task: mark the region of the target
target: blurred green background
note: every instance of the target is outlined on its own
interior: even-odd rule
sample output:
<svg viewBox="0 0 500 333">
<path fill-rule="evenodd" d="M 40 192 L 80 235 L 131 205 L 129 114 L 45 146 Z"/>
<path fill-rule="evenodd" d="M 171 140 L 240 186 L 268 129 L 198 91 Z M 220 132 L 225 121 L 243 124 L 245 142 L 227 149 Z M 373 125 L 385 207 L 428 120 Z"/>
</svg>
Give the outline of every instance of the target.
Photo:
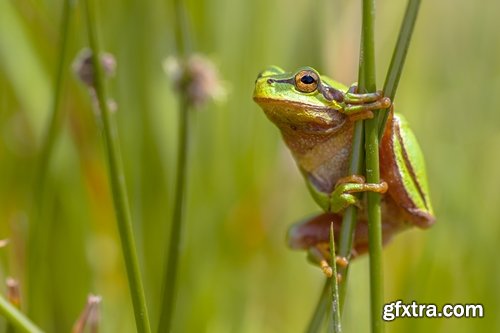
<svg viewBox="0 0 500 333">
<path fill-rule="evenodd" d="M 307 64 L 346 84 L 356 81 L 360 30 L 359 0 L 273 1 L 190 0 L 186 2 L 194 49 L 210 57 L 218 66 L 228 92 L 226 101 L 197 110 L 193 115 L 185 236 L 183 240 L 175 332 L 301 332 L 308 322 L 324 280 L 319 270 L 306 262 L 304 253 L 287 250 L 284 239 L 288 224 L 318 210 L 277 131 L 251 99 L 254 79 L 259 71 L 272 63 L 290 70 Z M 412 230 L 398 236 L 384 251 L 386 300 L 427 303 L 482 303 L 486 309 L 484 319 L 399 319 L 387 324 L 387 332 L 500 332 L 500 267 L 497 255 L 500 238 L 500 110 L 496 99 L 500 90 L 500 1 L 488 0 L 480 2 L 446 0 L 423 3 L 396 100 L 396 109 L 408 118 L 426 156 L 432 198 L 438 221 L 429 231 Z M 60 36 L 62 1 L 4 0 L 0 2 L 0 239 L 10 238 L 10 245 L 0 249 L 0 281 L 11 275 L 25 288 L 29 246 L 26 235 L 33 222 L 36 202 L 43 199 L 43 216 L 36 221 L 43 232 L 36 286 L 37 322 L 48 332 L 68 332 L 90 292 L 102 295 L 102 332 L 135 332 L 134 322 L 109 189 L 102 143 L 86 89 L 76 81 L 68 63 L 65 70 L 62 104 L 64 119 L 51 164 L 44 198 L 36 197 L 35 178 L 41 143 L 49 118 Z M 163 250 L 168 236 L 173 194 L 177 125 L 176 100 L 161 64 L 166 56 L 174 54 L 171 9 L 166 1 L 107 1 L 98 1 L 98 20 L 102 47 L 115 55 L 118 64 L 116 76 L 110 83 L 110 93 L 118 105 L 118 121 L 130 200 L 153 327 L 157 323 Z M 369 328 L 368 259 L 364 256 L 352 265 L 344 322 L 345 332 L 367 332 Z M 382 86 L 406 2 L 379 0 L 377 4 L 376 46 L 378 85 Z M 82 5 L 77 3 L 71 24 L 69 56 L 72 60 L 87 43 Z"/>
</svg>

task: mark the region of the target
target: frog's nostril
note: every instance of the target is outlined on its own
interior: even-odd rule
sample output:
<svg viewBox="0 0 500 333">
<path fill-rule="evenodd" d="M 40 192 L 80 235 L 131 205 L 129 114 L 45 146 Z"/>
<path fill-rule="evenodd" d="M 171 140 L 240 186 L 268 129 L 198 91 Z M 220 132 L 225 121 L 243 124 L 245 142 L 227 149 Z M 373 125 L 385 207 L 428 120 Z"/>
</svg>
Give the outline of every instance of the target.
<svg viewBox="0 0 500 333">
<path fill-rule="evenodd" d="M 268 79 L 267 82 L 269 84 L 271 84 L 275 82 L 275 80 L 273 79 Z"/>
</svg>

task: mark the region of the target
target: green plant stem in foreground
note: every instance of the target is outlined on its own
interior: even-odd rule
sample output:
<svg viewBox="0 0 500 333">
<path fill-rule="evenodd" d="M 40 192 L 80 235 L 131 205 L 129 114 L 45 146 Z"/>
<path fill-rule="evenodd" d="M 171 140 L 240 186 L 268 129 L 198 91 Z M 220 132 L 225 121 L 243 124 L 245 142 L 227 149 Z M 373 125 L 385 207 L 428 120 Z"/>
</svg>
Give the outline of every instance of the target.
<svg viewBox="0 0 500 333">
<path fill-rule="evenodd" d="M 314 333 L 318 332 L 322 326 L 328 303 L 328 299 L 330 287 L 330 280 L 326 278 L 325 283 L 313 314 L 306 330 L 306 333 Z"/>
<path fill-rule="evenodd" d="M 334 227 L 332 221 L 330 228 L 330 249 L 332 273 L 331 282 L 331 300 L 332 298 L 331 307 L 331 312 L 332 318 L 330 331 L 333 333 L 342 333 L 341 320 L 341 316 L 339 296 L 339 287 L 338 282 L 335 247 L 334 232 Z"/>
<path fill-rule="evenodd" d="M 351 253 L 352 245 L 357 219 L 357 207 L 351 206 L 344 211 L 340 233 L 338 249 L 338 255 L 341 257 L 349 258 Z M 364 127 L 362 121 L 357 121 L 354 126 L 353 141 L 348 174 L 362 174 L 362 170 L 364 159 L 363 149 L 364 145 Z M 308 328 L 307 333 L 312 333 L 318 331 L 323 320 L 325 312 L 327 300 L 329 295 L 327 291 L 323 290 Z M 349 265 L 346 267 L 338 267 L 338 274 L 342 276 L 342 281 L 339 286 L 339 303 L 340 313 L 342 314 L 344 308 L 345 298 L 347 287 Z M 361 76 L 357 83 L 361 84 L 364 79 Z M 316 325 L 317 322 L 321 324 Z"/>
<path fill-rule="evenodd" d="M 350 206 L 344 211 L 341 229 L 340 233 L 339 248 L 338 252 L 341 257 L 349 258 L 352 250 L 352 243 L 357 221 L 357 208 L 354 206 Z M 364 127 L 362 121 L 356 121 L 354 129 L 353 140 L 351 156 L 349 170 L 349 174 L 354 174 L 358 175 L 363 173 L 362 170 L 364 159 L 363 149 L 364 145 Z M 346 267 L 339 267 L 338 273 L 342 276 L 342 281 L 339 287 L 340 309 L 342 314 L 344 306 L 346 291 L 347 290 L 348 274 L 349 265 Z"/>
<path fill-rule="evenodd" d="M 409 0 L 405 14 L 402 23 L 397 43 L 395 47 L 384 85 L 384 94 L 392 100 L 395 98 L 396 92 L 414 27 L 419 10 L 420 0 Z M 357 216 L 357 208 L 352 206 L 347 208 L 344 212 L 339 242 L 339 256 L 345 257 L 349 257 L 351 250 Z M 349 168 L 349 174 L 361 174 L 364 160 L 363 152 L 364 140 L 364 129 L 363 122 L 358 121 L 355 125 L 350 165 Z M 308 333 L 317 332 L 320 326 L 315 324 L 322 322 L 325 309 L 328 293 L 324 290 L 321 295 L 313 317 L 309 326 Z M 342 282 L 340 285 L 340 307 L 343 312 L 348 278 L 348 270 L 349 266 L 345 267 L 339 267 L 339 273 L 342 277 Z M 379 139 L 381 138 L 384 130 L 388 114 L 388 110 L 379 110 L 378 120 L 380 118 L 379 133 Z M 359 77 L 358 82 L 360 87 L 364 86 L 365 78 L 363 65 L 359 71 Z"/>
<path fill-rule="evenodd" d="M 371 327 L 372 333 L 382 333 L 384 329 L 382 318 L 383 290 L 382 234 L 380 199 L 380 194 L 371 192 L 367 192 L 368 235 L 369 239 L 370 292 L 371 314 Z M 374 31 L 375 7 L 374 0 L 363 0 L 362 9 L 362 57 L 360 57 L 360 67 L 364 76 L 364 86 L 359 86 L 360 91 L 374 92 L 376 89 L 375 68 Z M 365 147 L 366 181 L 369 183 L 380 183 L 379 160 L 378 123 L 378 118 L 374 117 L 365 121 Z"/>
<path fill-rule="evenodd" d="M 184 218 L 184 203 L 186 179 L 186 171 L 188 151 L 189 127 L 189 115 L 190 111 L 188 97 L 182 94 L 179 106 L 179 133 L 177 157 L 177 168 L 175 194 L 175 200 L 170 235 L 168 251 L 163 282 L 162 293 L 162 302 L 161 313 L 158 332 L 170 332 L 175 307 L 177 279 L 177 270 L 179 258 L 180 247 L 180 243 Z"/>
<path fill-rule="evenodd" d="M 105 88 L 103 70 L 99 58 L 100 50 L 97 38 L 96 27 L 96 23 L 93 14 L 92 0 L 85 0 L 89 43 L 92 51 L 92 62 L 94 65 L 94 81 L 97 98 L 103 125 L 103 133 L 105 144 L 105 151 L 107 156 L 110 181 L 120 239 L 127 273 L 134 311 L 137 330 L 140 333 L 150 333 L 151 331 L 146 303 L 134 238 L 131 218 L 125 183 L 125 179 L 121 157 L 117 129 L 109 110 L 107 103 L 108 100 Z"/>
<path fill-rule="evenodd" d="M 2 316 L 20 332 L 27 333 L 43 333 L 43 331 L 34 324 L 21 312 L 13 305 L 9 302 L 0 294 L 0 315 Z"/>
</svg>

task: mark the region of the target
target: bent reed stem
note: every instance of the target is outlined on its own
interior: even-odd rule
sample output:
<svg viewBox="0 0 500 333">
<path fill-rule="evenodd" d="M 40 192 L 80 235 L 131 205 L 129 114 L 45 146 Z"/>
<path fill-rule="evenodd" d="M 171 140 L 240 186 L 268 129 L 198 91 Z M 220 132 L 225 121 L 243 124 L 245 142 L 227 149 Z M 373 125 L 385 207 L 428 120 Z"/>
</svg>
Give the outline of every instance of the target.
<svg viewBox="0 0 500 333">
<path fill-rule="evenodd" d="M 12 326 L 16 328 L 18 332 L 29 333 L 43 333 L 43 331 L 33 323 L 18 309 L 0 294 L 0 315 L 4 317 Z"/>
</svg>

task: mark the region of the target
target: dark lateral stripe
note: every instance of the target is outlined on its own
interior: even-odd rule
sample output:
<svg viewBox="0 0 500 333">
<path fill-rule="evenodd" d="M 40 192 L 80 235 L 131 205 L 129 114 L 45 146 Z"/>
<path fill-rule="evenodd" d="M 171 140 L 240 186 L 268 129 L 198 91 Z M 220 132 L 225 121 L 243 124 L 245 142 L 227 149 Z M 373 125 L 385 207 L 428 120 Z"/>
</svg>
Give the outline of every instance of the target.
<svg viewBox="0 0 500 333">
<path fill-rule="evenodd" d="M 396 124 L 396 133 L 398 140 L 400 143 L 406 168 L 408 169 L 413 179 L 419 193 L 423 201 L 426 208 L 429 209 L 428 204 L 423 190 L 411 163 L 407 152 L 405 148 L 404 142 L 400 131 L 400 125 L 399 120 L 395 122 Z"/>
</svg>

